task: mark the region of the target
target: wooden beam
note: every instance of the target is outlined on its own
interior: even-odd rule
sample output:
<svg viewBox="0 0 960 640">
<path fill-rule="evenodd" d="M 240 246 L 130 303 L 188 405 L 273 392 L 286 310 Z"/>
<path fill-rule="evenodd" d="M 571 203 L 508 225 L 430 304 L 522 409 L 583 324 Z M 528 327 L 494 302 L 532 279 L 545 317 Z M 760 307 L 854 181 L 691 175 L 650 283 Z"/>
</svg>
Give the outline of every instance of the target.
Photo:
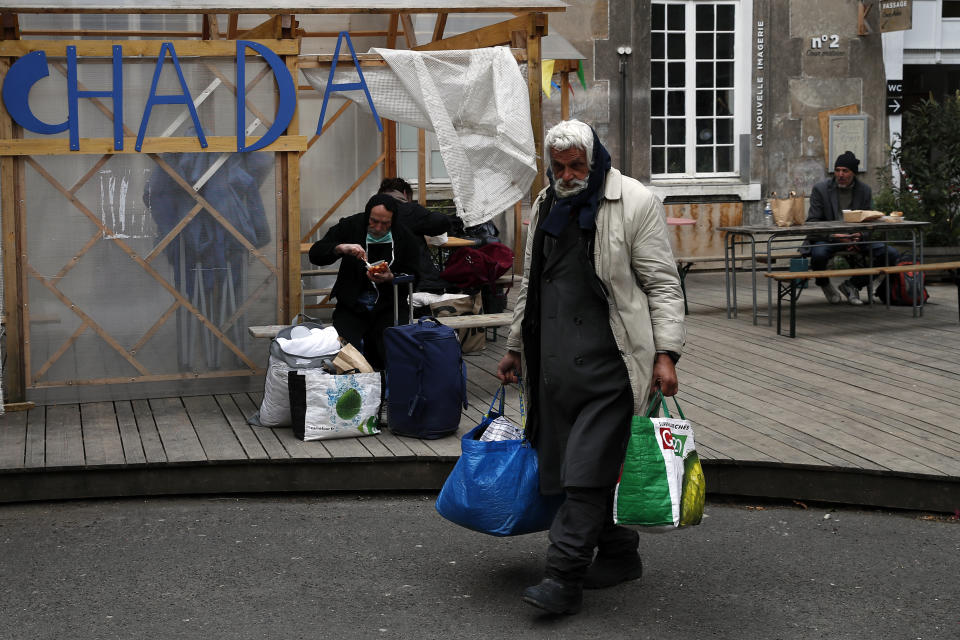
<svg viewBox="0 0 960 640">
<path fill-rule="evenodd" d="M 280 15 L 273 15 L 265 21 L 258 25 L 239 34 L 238 39 L 269 38 L 280 39 L 282 26 Z"/>
<path fill-rule="evenodd" d="M 230 40 L 236 40 L 238 33 L 238 18 L 239 16 L 235 13 L 229 15 L 228 22 L 228 29 L 227 38 Z"/>
<path fill-rule="evenodd" d="M 19 228 L 18 182 L 16 165 L 21 161 L 12 157 L 2 157 L 0 161 L 0 222 L 2 226 L 4 299 L 6 354 L 6 362 L 2 370 L 5 375 L 4 390 L 8 399 L 19 401 L 24 399 L 23 351 L 24 347 L 22 331 L 23 324 L 21 298 L 22 291 L 19 262 L 21 247 Z M 10 140 L 15 134 L 12 118 L 0 104 L 0 137 Z M 0 76 L 5 76 L 12 62 L 8 59 L 0 59 Z"/>
<path fill-rule="evenodd" d="M 412 50 L 417 48 L 416 36 L 413 25 L 412 19 L 410 14 L 405 13 L 400 16 L 403 27 L 404 36 L 407 43 L 408 48 Z"/>
<path fill-rule="evenodd" d="M 387 48 L 393 49 L 396 48 L 396 44 L 399 22 L 399 15 L 395 13 L 392 13 L 389 18 L 387 40 Z"/>
<path fill-rule="evenodd" d="M 505 21 L 432 42 L 417 46 L 416 50 L 426 51 L 431 50 L 445 50 L 468 49 L 504 45 L 511 43 L 511 35 L 513 31 L 527 29 L 531 22 L 531 16 L 522 16 Z M 543 14 L 532 14 L 537 17 Z"/>
<path fill-rule="evenodd" d="M 203 34 L 202 36 L 204 40 L 216 40 L 221 39 L 218 22 L 218 18 L 216 14 L 203 14 Z"/>
<path fill-rule="evenodd" d="M 438 41 L 443 39 L 447 18 L 447 12 L 438 12 L 434 27 L 433 35 L 431 41 Z"/>
<path fill-rule="evenodd" d="M 157 57 L 164 42 L 160 40 L 132 41 L 128 40 L 108 41 L 22 40 L 15 41 L 0 41 L 0 56 L 21 57 L 34 51 L 45 51 L 48 57 L 66 57 L 66 46 L 76 46 L 78 56 L 103 57 L 111 57 L 113 45 L 122 45 L 124 57 L 135 57 L 142 56 Z M 236 42 L 224 40 L 184 40 L 172 42 L 179 58 L 190 57 L 236 57 Z M 265 46 L 278 55 L 299 54 L 299 42 L 295 40 L 263 39 L 252 40 Z"/>
<path fill-rule="evenodd" d="M 527 17 L 527 41 L 526 46 L 528 58 L 527 67 L 528 92 L 530 101 L 531 123 L 533 130 L 538 171 L 531 187 L 531 201 L 535 199 L 544 184 L 543 137 L 542 95 L 541 84 L 541 34 L 546 35 L 546 14 L 532 14 Z"/>
<path fill-rule="evenodd" d="M 421 205 L 426 205 L 426 176 L 427 172 L 426 161 L 426 137 L 424 129 L 418 129 L 418 151 L 417 155 L 418 161 L 418 200 Z"/>
<path fill-rule="evenodd" d="M 19 26 L 18 14 L 11 12 L 2 12 L 0 15 L 0 39 L 7 40 L 19 40 L 22 35 Z"/>
<path fill-rule="evenodd" d="M 384 142 L 383 147 L 385 151 L 385 158 L 383 170 L 384 177 L 395 177 L 398 175 L 397 156 L 397 122 L 389 120 L 383 120 L 384 130 L 383 138 Z"/>
<path fill-rule="evenodd" d="M 301 256 L 297 249 L 299 242 L 301 222 L 300 201 L 301 194 L 300 153 L 291 152 L 280 155 L 284 175 L 283 190 L 285 194 L 281 219 L 285 224 L 278 225 L 284 229 L 281 244 L 283 254 L 277 264 L 282 266 L 285 282 L 278 283 L 278 289 L 284 292 L 285 297 L 278 306 L 278 321 L 288 321 L 301 311 Z M 286 59 L 287 67 L 293 77 L 299 77 L 298 57 L 289 55 Z M 299 132 L 299 114 L 297 109 L 287 130 L 288 135 Z"/>
<path fill-rule="evenodd" d="M 124 150 L 114 151 L 114 138 L 80 138 L 80 150 L 70 151 L 69 140 L 65 138 L 0 139 L 0 156 L 28 156 L 86 154 L 136 154 L 184 152 L 196 152 L 214 153 L 237 152 L 237 138 L 230 136 L 212 136 L 207 138 L 208 145 L 205 149 L 201 147 L 198 139 L 194 137 L 146 137 L 141 152 L 135 150 L 136 137 L 124 137 Z M 272 152 L 301 151 L 307 149 L 307 136 L 281 136 L 261 151 Z"/>
</svg>

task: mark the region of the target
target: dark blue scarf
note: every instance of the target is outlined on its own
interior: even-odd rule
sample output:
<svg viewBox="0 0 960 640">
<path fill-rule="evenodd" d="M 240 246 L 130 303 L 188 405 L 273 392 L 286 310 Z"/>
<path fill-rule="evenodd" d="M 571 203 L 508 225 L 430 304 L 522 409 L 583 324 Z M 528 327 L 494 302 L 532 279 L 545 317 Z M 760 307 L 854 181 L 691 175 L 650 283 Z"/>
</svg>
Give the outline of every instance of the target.
<svg viewBox="0 0 960 640">
<path fill-rule="evenodd" d="M 611 166 L 611 157 L 600 141 L 595 131 L 592 132 L 594 137 L 591 168 L 586 189 L 574 195 L 564 198 L 557 198 L 546 218 L 540 225 L 547 234 L 557 237 L 561 234 L 572 217 L 576 214 L 581 229 L 590 230 L 595 229 L 595 221 L 600 195 L 602 194 L 605 177 Z M 551 168 L 547 173 L 552 189 L 554 189 L 555 180 Z"/>
</svg>

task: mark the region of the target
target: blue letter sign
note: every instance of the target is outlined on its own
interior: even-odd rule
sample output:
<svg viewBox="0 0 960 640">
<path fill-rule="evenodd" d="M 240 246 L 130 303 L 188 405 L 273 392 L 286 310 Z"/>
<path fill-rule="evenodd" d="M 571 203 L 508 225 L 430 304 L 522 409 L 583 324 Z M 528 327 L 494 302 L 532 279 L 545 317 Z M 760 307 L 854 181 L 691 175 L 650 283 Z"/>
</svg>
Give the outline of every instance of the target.
<svg viewBox="0 0 960 640">
<path fill-rule="evenodd" d="M 371 109 L 379 130 L 383 132 L 383 127 L 369 92 L 348 32 L 344 31 L 339 34 L 331 66 L 330 73 L 324 94 L 321 112 L 316 133 L 321 135 L 326 110 L 330 94 L 335 91 L 363 90 Z M 334 84 L 334 77 L 341 44 L 345 38 L 359 77 L 359 82 Z"/>
<path fill-rule="evenodd" d="M 112 48 L 113 56 L 113 86 L 111 91 L 102 91 L 78 90 L 77 55 L 76 46 L 67 46 L 68 80 L 69 137 L 71 150 L 79 150 L 79 98 L 111 97 L 113 102 L 114 150 L 123 150 L 122 48 L 116 44 Z"/>
<path fill-rule="evenodd" d="M 237 152 L 246 152 L 259 150 L 274 142 L 289 126 L 296 108 L 296 89 L 291 75 L 281 58 L 264 45 L 250 41 L 237 41 L 237 105 L 236 110 Z M 247 46 L 262 55 L 272 69 L 277 83 L 278 97 L 278 105 L 275 121 L 266 134 L 250 146 L 245 146 L 246 101 L 245 96 L 245 62 L 244 51 Z"/>
<path fill-rule="evenodd" d="M 135 147 L 137 151 L 141 151 L 151 111 L 154 104 L 185 104 L 188 108 L 194 123 L 195 129 L 202 148 L 208 147 L 193 101 L 186 83 L 173 46 L 172 42 L 164 42 L 159 53 L 151 88 L 145 108 Z M 156 95 L 157 86 L 165 57 L 168 49 L 182 89 L 183 94 L 162 95 Z"/>
<path fill-rule="evenodd" d="M 70 124 L 69 119 L 59 124 L 51 124 L 41 121 L 34 115 L 29 106 L 29 93 L 34 84 L 41 79 L 49 75 L 45 52 L 41 50 L 28 53 L 13 63 L 7 73 L 2 87 L 2 98 L 7 111 L 14 120 L 26 130 L 36 133 L 49 135 L 67 130 Z"/>
</svg>

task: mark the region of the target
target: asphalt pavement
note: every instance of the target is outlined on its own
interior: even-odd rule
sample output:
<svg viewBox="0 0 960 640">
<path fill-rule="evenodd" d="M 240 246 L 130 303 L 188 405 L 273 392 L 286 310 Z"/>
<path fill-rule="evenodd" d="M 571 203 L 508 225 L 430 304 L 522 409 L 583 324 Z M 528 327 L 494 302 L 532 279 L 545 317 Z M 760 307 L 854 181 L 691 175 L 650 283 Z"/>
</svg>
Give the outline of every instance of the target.
<svg viewBox="0 0 960 640">
<path fill-rule="evenodd" d="M 0 505 L 0 639 L 9 640 L 120 638 L 179 639 L 508 639 L 537 638 L 686 639 L 960 639 L 960 520 L 948 516 L 790 504 L 708 503 L 703 524 L 688 530 L 645 535 L 640 539 L 645 568 L 643 580 L 585 594 L 583 612 L 574 616 L 549 616 L 520 601 L 521 590 L 541 579 L 546 533 L 500 539 L 464 530 L 439 518 L 433 507 L 434 495 L 367 495 L 162 498 Z"/>
</svg>

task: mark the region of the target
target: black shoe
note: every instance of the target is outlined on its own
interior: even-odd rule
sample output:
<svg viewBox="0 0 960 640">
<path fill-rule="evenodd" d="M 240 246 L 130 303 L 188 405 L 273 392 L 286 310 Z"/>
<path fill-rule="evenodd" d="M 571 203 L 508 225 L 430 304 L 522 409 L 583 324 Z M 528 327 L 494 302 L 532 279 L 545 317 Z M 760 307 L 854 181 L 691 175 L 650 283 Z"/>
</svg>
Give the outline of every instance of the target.
<svg viewBox="0 0 960 640">
<path fill-rule="evenodd" d="M 628 557 L 619 556 L 613 557 L 597 557 L 587 570 L 583 585 L 587 589 L 601 589 L 611 587 L 626 581 L 638 579 L 642 576 L 642 562 L 638 553 Z"/>
<path fill-rule="evenodd" d="M 522 599 L 529 604 L 554 614 L 574 614 L 580 611 L 582 603 L 582 586 L 578 584 L 560 581 L 552 578 L 546 577 L 537 585 L 526 588 L 523 593 Z"/>
</svg>

